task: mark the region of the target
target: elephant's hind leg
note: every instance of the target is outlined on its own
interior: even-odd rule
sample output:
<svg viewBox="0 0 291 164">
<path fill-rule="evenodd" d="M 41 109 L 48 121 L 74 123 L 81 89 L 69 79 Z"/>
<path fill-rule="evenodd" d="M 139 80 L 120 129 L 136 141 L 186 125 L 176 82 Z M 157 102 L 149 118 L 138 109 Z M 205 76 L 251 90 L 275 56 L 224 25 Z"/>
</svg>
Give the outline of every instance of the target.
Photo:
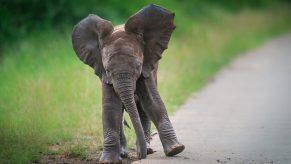
<svg viewBox="0 0 291 164">
<path fill-rule="evenodd" d="M 144 110 L 141 105 L 139 100 L 138 102 L 137 100 L 137 106 L 139 114 L 141 121 L 144 131 L 146 141 L 147 145 L 147 154 L 153 154 L 154 152 L 154 150 L 150 147 L 151 133 L 151 121 L 150 119 L 144 111 Z"/>
<path fill-rule="evenodd" d="M 122 104 L 112 87 L 111 85 L 103 84 L 102 85 L 102 96 L 103 109 L 102 113 L 103 131 L 104 142 L 103 143 L 103 150 L 102 154 L 100 158 L 100 163 L 121 163 L 120 150 L 120 131 L 122 123 Z"/>
</svg>

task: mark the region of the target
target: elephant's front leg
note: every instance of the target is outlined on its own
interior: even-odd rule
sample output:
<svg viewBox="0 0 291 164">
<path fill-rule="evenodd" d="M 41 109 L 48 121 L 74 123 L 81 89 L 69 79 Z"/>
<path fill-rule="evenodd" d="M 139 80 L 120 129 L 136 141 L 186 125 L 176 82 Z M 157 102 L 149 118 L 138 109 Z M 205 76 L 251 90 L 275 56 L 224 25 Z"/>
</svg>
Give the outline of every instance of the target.
<svg viewBox="0 0 291 164">
<path fill-rule="evenodd" d="M 137 87 L 137 93 L 140 99 L 140 100 L 142 107 L 147 114 L 154 123 L 156 127 L 158 130 L 159 136 L 163 146 L 165 154 L 168 156 L 172 156 L 177 154 L 183 151 L 185 147 L 184 146 L 183 144 L 179 143 L 174 130 L 170 121 L 164 104 L 157 90 L 154 79 L 153 77 L 146 78 L 142 77 L 138 80 Z"/>
<path fill-rule="evenodd" d="M 102 113 L 103 131 L 104 140 L 103 147 L 103 151 L 99 161 L 102 163 L 119 163 L 121 162 L 120 151 L 120 131 L 122 124 L 122 104 L 119 98 L 116 94 L 112 86 L 107 84 L 102 84 L 102 99 L 103 109 Z"/>
</svg>

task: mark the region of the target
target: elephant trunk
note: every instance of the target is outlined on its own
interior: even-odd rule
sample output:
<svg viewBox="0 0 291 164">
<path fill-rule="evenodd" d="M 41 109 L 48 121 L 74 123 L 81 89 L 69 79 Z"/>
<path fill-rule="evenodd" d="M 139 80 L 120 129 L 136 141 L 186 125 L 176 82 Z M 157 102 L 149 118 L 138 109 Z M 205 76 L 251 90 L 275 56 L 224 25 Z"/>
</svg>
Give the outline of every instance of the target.
<svg viewBox="0 0 291 164">
<path fill-rule="evenodd" d="M 127 110 L 135 130 L 137 139 L 137 147 L 138 157 L 141 159 L 146 158 L 147 153 L 146 146 L 146 142 L 144 134 L 144 131 L 141 124 L 140 117 L 139 117 L 134 97 L 135 83 L 132 77 L 130 77 L 130 74 L 122 73 L 124 74 L 117 74 L 115 78 L 114 87 L 122 102 Z"/>
</svg>

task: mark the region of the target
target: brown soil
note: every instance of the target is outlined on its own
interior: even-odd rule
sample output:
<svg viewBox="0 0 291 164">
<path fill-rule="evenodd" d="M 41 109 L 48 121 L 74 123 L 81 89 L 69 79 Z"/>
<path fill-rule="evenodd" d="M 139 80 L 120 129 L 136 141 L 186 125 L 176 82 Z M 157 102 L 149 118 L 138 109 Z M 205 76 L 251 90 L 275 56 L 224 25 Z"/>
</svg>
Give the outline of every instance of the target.
<svg viewBox="0 0 291 164">
<path fill-rule="evenodd" d="M 42 159 L 34 163 L 37 164 L 94 164 L 98 163 L 100 157 L 102 152 L 100 151 L 97 152 L 92 153 L 87 157 L 88 158 L 83 160 L 78 158 L 72 158 L 65 155 L 46 155 L 42 157 Z M 129 151 L 129 157 L 122 160 L 122 164 L 129 164 L 133 162 L 138 160 L 136 157 L 136 152 L 132 149 L 130 150 Z"/>
</svg>

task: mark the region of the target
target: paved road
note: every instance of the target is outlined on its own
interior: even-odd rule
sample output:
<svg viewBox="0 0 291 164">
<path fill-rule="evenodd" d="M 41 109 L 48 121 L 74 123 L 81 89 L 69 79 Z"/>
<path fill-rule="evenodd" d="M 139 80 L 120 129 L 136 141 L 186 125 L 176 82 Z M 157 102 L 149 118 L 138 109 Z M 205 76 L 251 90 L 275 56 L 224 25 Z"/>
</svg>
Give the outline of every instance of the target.
<svg viewBox="0 0 291 164">
<path fill-rule="evenodd" d="M 175 157 L 165 157 L 159 139 L 155 135 L 152 145 L 157 152 L 146 159 L 134 163 L 156 163 L 160 164 L 193 163 L 257 163 L 291 163 L 291 35 L 268 42 L 268 43 L 257 49 L 241 56 L 235 60 L 227 67 L 221 71 L 207 87 L 192 96 L 171 119 L 174 127 L 181 142 L 185 144 L 186 148 L 184 152 Z"/>
</svg>

